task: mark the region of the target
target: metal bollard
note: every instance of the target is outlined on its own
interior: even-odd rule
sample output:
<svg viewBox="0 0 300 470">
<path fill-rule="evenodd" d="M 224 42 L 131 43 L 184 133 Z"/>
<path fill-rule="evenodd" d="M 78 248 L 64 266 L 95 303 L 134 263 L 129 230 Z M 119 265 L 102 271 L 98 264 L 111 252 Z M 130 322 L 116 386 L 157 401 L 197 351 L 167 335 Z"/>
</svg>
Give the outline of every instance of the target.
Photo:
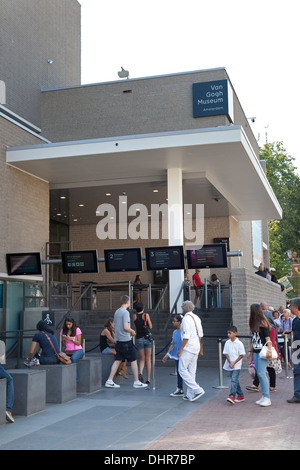
<svg viewBox="0 0 300 470">
<path fill-rule="evenodd" d="M 152 385 L 153 383 L 152 388 L 154 390 L 156 389 L 155 380 L 155 342 L 153 339 L 152 344 Z"/>
<path fill-rule="evenodd" d="M 212 388 L 224 389 L 229 388 L 228 386 L 224 386 L 223 384 L 223 380 L 222 357 L 222 340 L 220 337 L 218 340 L 219 362 L 219 386 L 216 386 Z"/>
<path fill-rule="evenodd" d="M 286 375 L 281 377 L 283 379 L 291 379 L 294 377 L 288 375 L 288 336 L 286 333 L 284 336 L 284 342 L 285 360 L 285 367 Z"/>
</svg>

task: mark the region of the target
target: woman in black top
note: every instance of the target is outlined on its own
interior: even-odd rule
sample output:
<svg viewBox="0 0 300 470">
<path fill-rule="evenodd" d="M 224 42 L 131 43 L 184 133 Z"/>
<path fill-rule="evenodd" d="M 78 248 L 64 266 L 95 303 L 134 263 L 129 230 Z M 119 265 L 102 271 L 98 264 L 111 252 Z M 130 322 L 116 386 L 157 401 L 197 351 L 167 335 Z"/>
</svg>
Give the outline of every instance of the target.
<svg viewBox="0 0 300 470">
<path fill-rule="evenodd" d="M 136 336 L 135 345 L 138 350 L 139 356 L 139 379 L 143 384 L 143 370 L 146 362 L 147 378 L 146 383 L 150 385 L 151 363 L 152 341 L 152 337 L 150 331 L 152 329 L 152 325 L 149 314 L 144 312 L 144 304 L 141 302 L 137 302 L 135 305 L 136 314 L 133 314 L 133 319 L 134 325 L 136 332 Z"/>
<path fill-rule="evenodd" d="M 262 398 L 255 403 L 261 406 L 270 406 L 271 404 L 269 389 L 269 381 L 266 374 L 266 371 L 268 363 L 268 358 L 272 357 L 271 349 L 272 345 L 270 337 L 270 333 L 269 324 L 259 304 L 252 304 L 250 308 L 250 315 L 249 324 L 252 337 L 252 345 L 246 359 L 251 360 L 251 354 L 253 354 L 254 363 L 261 387 L 262 394 Z M 260 358 L 259 354 L 262 348 L 267 343 L 268 348 L 267 359 L 262 359 Z"/>
</svg>

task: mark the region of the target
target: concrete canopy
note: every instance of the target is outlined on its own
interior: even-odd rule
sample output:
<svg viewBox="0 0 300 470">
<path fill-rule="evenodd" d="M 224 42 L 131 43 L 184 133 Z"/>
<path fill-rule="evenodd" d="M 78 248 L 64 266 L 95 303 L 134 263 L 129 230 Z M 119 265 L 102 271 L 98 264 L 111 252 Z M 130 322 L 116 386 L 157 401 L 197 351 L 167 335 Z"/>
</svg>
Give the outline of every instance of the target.
<svg viewBox="0 0 300 470">
<path fill-rule="evenodd" d="M 15 147 L 7 148 L 7 164 L 49 182 L 51 189 L 74 188 L 83 188 L 119 185 L 146 184 L 151 182 L 166 181 L 166 171 L 170 168 L 181 168 L 184 182 L 190 183 L 183 186 L 184 203 L 204 203 L 221 199 L 226 202 L 226 212 L 218 215 L 233 215 L 240 220 L 257 220 L 280 219 L 282 215 L 281 208 L 266 177 L 262 167 L 241 126 L 229 125 L 215 128 L 151 134 L 115 137 L 78 141 L 45 144 L 37 146 Z M 206 181 L 204 194 L 200 197 L 192 183 Z M 150 203 L 141 199 L 141 203 Z M 216 216 L 213 212 L 210 216 Z"/>
</svg>

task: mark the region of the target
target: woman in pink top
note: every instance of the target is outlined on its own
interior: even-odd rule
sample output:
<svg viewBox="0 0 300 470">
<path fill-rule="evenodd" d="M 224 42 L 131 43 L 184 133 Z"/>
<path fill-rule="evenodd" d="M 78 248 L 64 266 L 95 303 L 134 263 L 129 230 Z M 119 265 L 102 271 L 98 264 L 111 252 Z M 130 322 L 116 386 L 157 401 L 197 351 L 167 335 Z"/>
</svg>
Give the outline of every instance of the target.
<svg viewBox="0 0 300 470">
<path fill-rule="evenodd" d="M 67 317 L 64 322 L 63 327 L 61 331 L 62 339 L 62 345 L 65 349 L 66 354 L 70 356 L 72 363 L 76 363 L 77 367 L 77 382 L 78 380 L 78 361 L 84 356 L 84 352 L 81 343 L 81 337 L 82 333 L 79 327 L 77 327 L 75 320 L 71 317 Z"/>
</svg>

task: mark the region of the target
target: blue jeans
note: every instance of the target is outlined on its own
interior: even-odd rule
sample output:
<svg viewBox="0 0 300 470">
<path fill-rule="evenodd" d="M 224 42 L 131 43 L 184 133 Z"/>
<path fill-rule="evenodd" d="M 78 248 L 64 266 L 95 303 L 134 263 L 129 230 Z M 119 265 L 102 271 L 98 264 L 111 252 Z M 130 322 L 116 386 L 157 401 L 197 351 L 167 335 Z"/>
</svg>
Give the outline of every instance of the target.
<svg viewBox="0 0 300 470">
<path fill-rule="evenodd" d="M 236 393 L 238 396 L 242 396 L 244 395 L 239 382 L 240 369 L 236 369 L 238 370 L 233 370 L 230 372 L 231 376 L 231 386 L 230 395 L 236 396 Z"/>
<path fill-rule="evenodd" d="M 0 379 L 5 378 L 7 382 L 6 404 L 6 410 L 11 412 L 12 410 L 13 405 L 14 401 L 14 390 L 13 379 L 9 373 L 0 365 Z"/>
<path fill-rule="evenodd" d="M 83 349 L 79 349 L 77 350 L 76 350 L 72 353 L 71 358 L 72 363 L 74 363 L 76 364 L 77 374 L 77 381 L 79 380 L 78 371 L 78 361 L 84 356 L 84 352 Z M 67 351 L 66 352 L 67 354 Z"/>
<path fill-rule="evenodd" d="M 267 375 L 266 376 L 268 362 L 266 359 L 262 359 L 259 357 L 259 353 L 254 353 L 253 356 L 255 368 L 258 376 L 261 389 L 263 397 L 267 397 L 268 398 L 270 397 L 269 386 L 269 381 Z"/>
</svg>

